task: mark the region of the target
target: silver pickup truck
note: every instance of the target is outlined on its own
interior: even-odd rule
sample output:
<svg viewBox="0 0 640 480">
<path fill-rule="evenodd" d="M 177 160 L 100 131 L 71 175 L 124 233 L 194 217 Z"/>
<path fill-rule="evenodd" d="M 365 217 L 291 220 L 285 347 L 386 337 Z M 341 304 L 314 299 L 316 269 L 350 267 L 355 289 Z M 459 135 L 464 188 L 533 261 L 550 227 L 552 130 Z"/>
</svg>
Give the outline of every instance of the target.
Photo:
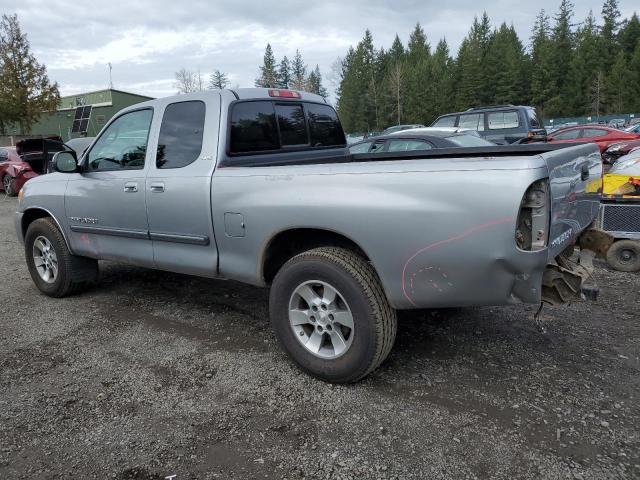
<svg viewBox="0 0 640 480">
<path fill-rule="evenodd" d="M 566 261 L 558 262 L 596 217 L 600 195 L 587 192 L 587 182 L 599 182 L 603 170 L 596 145 L 561 148 L 544 145 L 466 148 L 350 155 L 345 148 L 345 136 L 335 112 L 320 96 L 287 90 L 235 89 L 156 99 L 120 111 L 78 159 L 73 152 L 59 152 L 54 160 L 56 172 L 30 180 L 21 191 L 15 225 L 34 284 L 46 295 L 62 298 L 98 280 L 98 260 L 109 260 L 205 277 L 232 279 L 259 286 L 270 286 L 270 316 L 277 338 L 290 357 L 305 371 L 331 382 L 352 382 L 364 377 L 383 361 L 395 342 L 397 309 L 559 302 L 580 291 L 581 279 Z"/>
</svg>

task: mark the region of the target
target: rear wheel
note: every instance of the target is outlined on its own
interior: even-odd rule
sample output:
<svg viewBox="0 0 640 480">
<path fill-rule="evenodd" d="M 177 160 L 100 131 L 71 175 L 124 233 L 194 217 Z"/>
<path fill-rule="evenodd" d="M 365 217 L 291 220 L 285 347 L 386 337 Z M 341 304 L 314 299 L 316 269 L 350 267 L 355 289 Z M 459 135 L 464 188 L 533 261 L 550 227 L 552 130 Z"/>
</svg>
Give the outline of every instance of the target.
<svg viewBox="0 0 640 480">
<path fill-rule="evenodd" d="M 389 305 L 374 269 L 362 257 L 346 249 L 331 247 L 312 249 L 289 260 L 280 270 L 273 281 L 270 296 L 270 316 L 275 333 L 282 347 L 301 369 L 323 380 L 339 383 L 354 382 L 364 377 L 380 365 L 389 353 L 395 339 L 397 322 L 395 312 Z"/>
<path fill-rule="evenodd" d="M 633 272 L 640 271 L 640 241 L 636 240 L 618 240 L 612 244 L 607 252 L 606 257 L 608 264 L 615 270 L 626 272 Z"/>
<path fill-rule="evenodd" d="M 25 236 L 25 255 L 28 268 L 31 276 L 38 289 L 45 294 L 52 297 L 63 297 L 80 291 L 97 280 L 98 274 L 98 264 L 96 260 L 72 255 L 68 249 L 64 239 L 55 222 L 50 218 L 42 218 L 30 223 Z"/>
<path fill-rule="evenodd" d="M 16 193 L 13 188 L 13 183 L 14 177 L 12 177 L 12 176 L 8 174 L 3 177 L 3 187 L 4 191 L 7 196 L 14 196 L 17 194 Z"/>
</svg>

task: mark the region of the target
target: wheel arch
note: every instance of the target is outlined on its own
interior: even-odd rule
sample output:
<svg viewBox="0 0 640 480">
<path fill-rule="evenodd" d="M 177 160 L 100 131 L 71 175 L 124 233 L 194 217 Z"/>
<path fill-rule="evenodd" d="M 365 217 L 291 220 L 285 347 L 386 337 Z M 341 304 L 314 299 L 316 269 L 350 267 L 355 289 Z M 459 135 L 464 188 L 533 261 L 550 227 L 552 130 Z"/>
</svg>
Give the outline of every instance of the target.
<svg viewBox="0 0 640 480">
<path fill-rule="evenodd" d="M 64 239 L 66 245 L 70 252 L 72 252 L 66 233 L 59 221 L 50 211 L 42 207 L 30 207 L 24 211 L 21 221 L 21 228 L 22 238 L 26 238 L 26 233 L 29 226 L 34 221 L 43 218 L 51 218 L 55 223 Z"/>
<path fill-rule="evenodd" d="M 345 248 L 360 254 L 366 261 L 370 262 L 376 271 L 376 268 L 364 248 L 348 236 L 340 232 L 327 229 L 311 227 L 293 227 L 275 233 L 267 242 L 261 256 L 259 277 L 263 280 L 265 284 L 270 284 L 278 271 L 290 258 L 304 251 L 319 247 L 334 246 Z"/>
</svg>

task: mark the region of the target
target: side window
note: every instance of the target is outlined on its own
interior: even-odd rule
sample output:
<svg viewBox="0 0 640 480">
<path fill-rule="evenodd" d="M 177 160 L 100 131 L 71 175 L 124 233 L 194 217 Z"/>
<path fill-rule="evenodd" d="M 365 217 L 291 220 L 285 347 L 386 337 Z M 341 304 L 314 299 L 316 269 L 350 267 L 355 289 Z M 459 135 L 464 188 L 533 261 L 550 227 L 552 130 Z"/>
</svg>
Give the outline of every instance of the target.
<svg viewBox="0 0 640 480">
<path fill-rule="evenodd" d="M 376 141 L 371 149 L 370 153 L 375 153 L 384 151 L 384 146 L 385 148 L 386 142 L 384 141 Z"/>
<path fill-rule="evenodd" d="M 582 136 L 588 138 L 605 136 L 609 133 L 605 130 L 597 129 L 584 129 L 583 132 L 584 132 Z"/>
<path fill-rule="evenodd" d="M 363 153 L 367 153 L 372 143 L 373 142 L 363 142 L 365 143 L 360 143 L 352 146 L 350 147 L 349 148 L 350 153 L 354 154 Z"/>
<path fill-rule="evenodd" d="M 180 168 L 188 165 L 195 161 L 200 155 L 202 147 L 203 134 L 205 118 L 205 103 L 200 101 L 175 102 L 167 106 L 164 113 L 159 135 L 156 159 L 156 166 L 161 169 Z"/>
<path fill-rule="evenodd" d="M 497 130 L 502 129 L 517 128 L 519 125 L 519 117 L 517 111 L 506 111 L 504 112 L 494 112 L 488 113 L 488 126 L 490 130 Z"/>
<path fill-rule="evenodd" d="M 484 114 L 467 114 L 465 115 L 460 115 L 458 127 L 479 131 L 484 131 Z"/>
<path fill-rule="evenodd" d="M 346 141 L 341 124 L 334 109 L 328 105 L 312 104 L 305 104 L 309 121 L 310 137 L 310 142 L 313 147 L 326 146 L 344 146 Z"/>
<path fill-rule="evenodd" d="M 100 171 L 130 169 L 143 169 L 150 126 L 153 115 L 153 110 L 145 109 L 124 114 L 111 123 L 96 142 L 87 157 L 87 171 Z"/>
<path fill-rule="evenodd" d="M 388 151 L 391 152 L 411 151 L 420 150 L 428 150 L 432 148 L 432 147 L 428 142 L 420 140 L 389 140 L 388 143 Z"/>
<path fill-rule="evenodd" d="M 526 110 L 530 125 L 533 128 L 540 128 L 540 124 L 538 118 L 538 116 L 536 110 L 531 108 Z"/>
<path fill-rule="evenodd" d="M 276 104 L 275 107 L 280 134 L 281 146 L 299 146 L 308 145 L 308 138 L 304 113 L 302 105 L 298 104 Z"/>
<path fill-rule="evenodd" d="M 272 102 L 268 101 L 256 101 L 254 102 L 245 102 L 237 103 L 233 108 L 231 118 L 231 128 L 230 153 L 246 153 L 273 150 L 280 149 L 274 106 Z"/>
<path fill-rule="evenodd" d="M 455 126 L 456 116 L 446 116 L 438 119 L 433 125 L 435 127 L 453 127 Z"/>
<path fill-rule="evenodd" d="M 579 137 L 581 130 L 579 129 L 573 129 L 575 130 L 571 130 L 564 132 L 558 133 L 557 135 L 553 135 L 554 140 L 561 140 L 576 139 Z"/>
</svg>

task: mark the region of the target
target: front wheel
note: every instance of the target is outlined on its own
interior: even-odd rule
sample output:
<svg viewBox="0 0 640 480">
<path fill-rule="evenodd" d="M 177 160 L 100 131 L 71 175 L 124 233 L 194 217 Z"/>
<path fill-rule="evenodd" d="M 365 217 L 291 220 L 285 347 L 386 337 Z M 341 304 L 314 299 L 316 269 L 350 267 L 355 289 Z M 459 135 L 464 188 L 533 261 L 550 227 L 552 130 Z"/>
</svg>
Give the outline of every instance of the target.
<svg viewBox="0 0 640 480">
<path fill-rule="evenodd" d="M 63 236 L 54 221 L 50 218 L 42 218 L 36 220 L 29 225 L 25 237 L 25 256 L 28 268 L 33 281 L 40 291 L 51 297 L 62 297 L 78 292 L 96 281 L 98 276 L 98 264 L 96 260 L 72 255 L 68 249 Z"/>
<path fill-rule="evenodd" d="M 633 272 L 640 271 L 640 241 L 636 240 L 618 240 L 613 243 L 607 252 L 606 257 L 607 263 L 615 270 L 626 272 Z"/>
<path fill-rule="evenodd" d="M 16 193 L 13 188 L 13 183 L 14 179 L 15 178 L 8 174 L 3 177 L 3 182 L 2 180 L 4 192 L 8 196 L 14 196 L 17 194 Z"/>
<path fill-rule="evenodd" d="M 380 365 L 388 355 L 395 340 L 397 324 L 396 313 L 389 305 L 376 273 L 370 264 L 354 252 L 342 248 L 324 247 L 314 249 L 295 256 L 282 267 L 274 279 L 270 294 L 270 316 L 275 333 L 282 347 L 301 369 L 325 381 L 340 383 L 349 383 L 362 379 Z"/>
</svg>

